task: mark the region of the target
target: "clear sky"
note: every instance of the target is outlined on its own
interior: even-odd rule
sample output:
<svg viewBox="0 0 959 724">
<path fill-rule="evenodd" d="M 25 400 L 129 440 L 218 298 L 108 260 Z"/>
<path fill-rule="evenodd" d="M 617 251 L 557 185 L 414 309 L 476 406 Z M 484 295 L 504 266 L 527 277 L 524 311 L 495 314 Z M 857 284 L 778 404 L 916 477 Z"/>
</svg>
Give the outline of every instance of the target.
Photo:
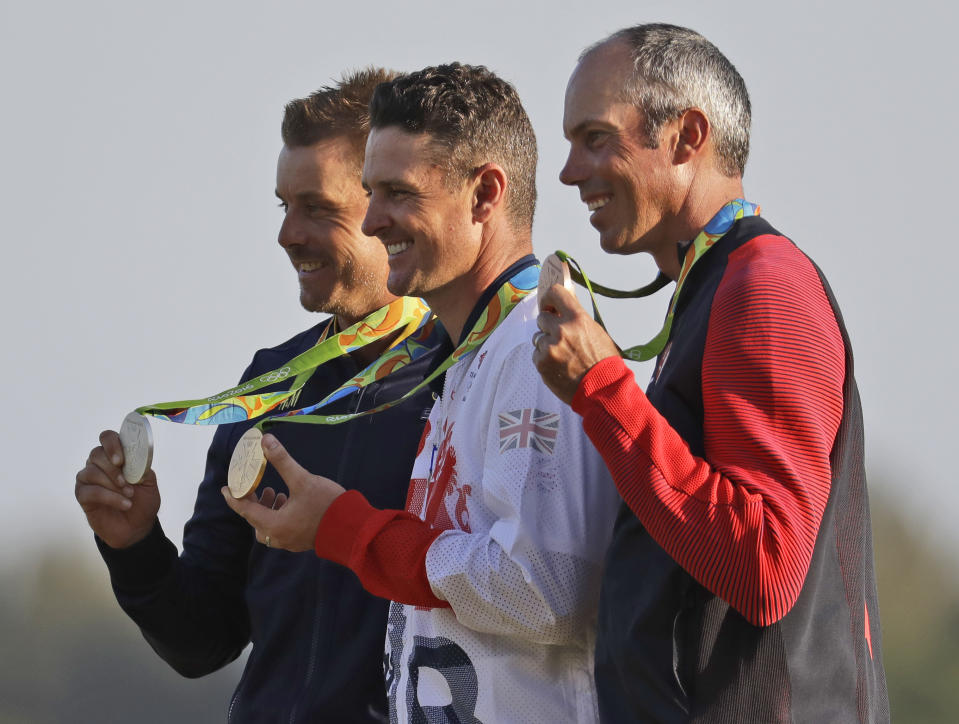
<svg viewBox="0 0 959 724">
<path fill-rule="evenodd" d="M 959 105 L 953 44 L 959 13 L 950 3 L 800 2 L 634 2 L 338 3 L 166 2 L 145 10 L 139 2 L 22 3 L 0 4 L 0 227 L 7 261 L 1 291 L 3 348 L 0 368 L 8 407 L 0 437 L 10 502 L 0 508 L 0 563 L 49 545 L 94 546 L 73 495 L 74 477 L 103 428 L 118 427 L 127 411 L 140 404 L 210 394 L 232 385 L 258 347 L 270 346 L 319 321 L 299 308 L 295 273 L 275 240 L 281 217 L 273 195 L 282 105 L 337 78 L 343 69 L 375 64 L 409 70 L 452 60 L 486 65 L 516 84 L 540 143 L 539 200 L 534 236 L 537 254 L 565 248 L 601 282 L 633 289 L 654 275 L 649 258 L 604 258 L 576 193 L 556 180 L 567 150 L 560 128 L 565 85 L 579 50 L 613 30 L 639 22 L 662 21 L 691 26 L 718 44 L 743 74 L 754 104 L 752 150 L 745 179 L 747 196 L 824 269 L 841 304 L 853 342 L 865 414 L 871 486 L 898 504 L 945 550 L 959 550 L 959 491 L 953 471 L 956 335 L 953 269 L 959 256 L 948 233 L 959 148 L 954 127 Z M 192 505 L 211 431 L 157 423 L 155 463 L 163 497 L 160 520 L 176 542 Z M 606 303 L 604 315 L 621 343 L 638 344 L 658 331 L 668 298 L 663 292 L 649 301 Z M 636 367 L 643 386 L 651 369 Z"/>
</svg>

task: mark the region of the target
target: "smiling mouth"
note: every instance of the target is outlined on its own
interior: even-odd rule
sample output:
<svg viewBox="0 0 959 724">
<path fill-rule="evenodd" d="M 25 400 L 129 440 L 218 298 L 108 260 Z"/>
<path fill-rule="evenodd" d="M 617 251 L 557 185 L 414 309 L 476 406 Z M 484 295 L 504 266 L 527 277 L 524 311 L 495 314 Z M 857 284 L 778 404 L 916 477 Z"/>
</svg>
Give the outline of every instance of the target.
<svg viewBox="0 0 959 724">
<path fill-rule="evenodd" d="M 611 200 L 611 196 L 606 196 L 597 199 L 591 200 L 586 202 L 587 207 L 590 212 L 596 211 L 602 208 Z"/>
<path fill-rule="evenodd" d="M 297 271 L 301 273 L 306 273 L 318 270 L 326 266 L 323 262 L 317 261 L 298 261 L 294 265 Z"/>
<path fill-rule="evenodd" d="M 389 243 L 385 245 L 389 256 L 394 256 L 403 252 L 413 245 L 411 241 L 403 241 L 399 242 Z"/>
</svg>

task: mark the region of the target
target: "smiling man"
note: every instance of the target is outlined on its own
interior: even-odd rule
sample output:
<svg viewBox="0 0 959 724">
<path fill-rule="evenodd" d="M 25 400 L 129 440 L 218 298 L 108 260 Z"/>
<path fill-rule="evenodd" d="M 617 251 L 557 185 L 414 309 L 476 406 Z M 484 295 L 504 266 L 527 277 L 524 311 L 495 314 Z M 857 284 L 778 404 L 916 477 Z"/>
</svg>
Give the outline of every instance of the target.
<svg viewBox="0 0 959 724">
<path fill-rule="evenodd" d="M 360 494 L 302 469 L 273 437 L 264 436 L 265 453 L 290 486 L 291 498 L 277 511 L 246 500 L 227 502 L 255 526 L 258 538 L 295 550 L 309 549 L 352 568 L 370 591 L 391 599 L 385 660 L 392 722 L 591 722 L 598 717 L 592 677 L 592 646 L 601 562 L 612 525 L 617 499 L 608 474 L 571 411 L 544 387 L 530 361 L 529 338 L 535 328 L 537 267 L 530 253 L 535 191 L 536 146 L 530 123 L 513 87 L 484 68 L 453 64 L 424 69 L 380 86 L 373 96 L 364 177 L 371 200 L 362 229 L 378 237 L 390 253 L 388 286 L 393 293 L 423 296 L 450 331 L 452 356 L 413 466 L 406 511 L 379 509 Z"/>
<path fill-rule="evenodd" d="M 597 640 L 596 677 L 603 719 L 610 722 L 869 722 L 889 720 L 863 461 L 862 418 L 848 337 L 831 291 L 815 265 L 759 215 L 759 208 L 743 199 L 742 176 L 748 152 L 751 105 L 742 79 L 729 61 L 700 34 L 672 25 L 644 25 L 620 31 L 585 52 L 569 80 L 563 126 L 571 147 L 560 180 L 578 188 L 605 251 L 616 254 L 650 253 L 663 274 L 678 282 L 664 329 L 644 351 L 659 356 L 646 393 L 639 389 L 611 339 L 566 290 L 556 285 L 544 295 L 535 360 L 544 381 L 575 410 L 613 475 L 623 503 L 606 561 Z"/>
<path fill-rule="evenodd" d="M 117 599 L 159 655 L 184 676 L 199 677 L 232 662 L 252 640 L 246 668 L 228 709 L 230 722 L 320 721 L 381 722 L 387 716 L 381 658 L 387 603 L 365 592 L 350 571 L 310 554 L 293 555 L 257 544 L 248 526 L 231 512 L 220 495 L 233 449 L 252 422 L 221 426 L 214 436 L 192 519 L 185 526 L 182 555 L 162 531 L 157 516 L 160 500 L 155 474 L 136 486 L 127 485 L 120 474 L 123 453 L 115 432 L 105 431 L 77 478 L 76 493 L 109 569 Z M 368 201 L 360 182 L 368 123 L 368 102 L 374 87 L 393 76 L 379 69 L 350 74 L 340 83 L 288 104 L 282 124 L 283 145 L 277 165 L 276 192 L 284 213 L 279 239 L 298 275 L 301 303 L 306 309 L 332 315 L 279 346 L 258 351 L 241 379 L 247 380 L 284 365 L 294 357 L 395 299 L 386 288 L 387 253 L 380 242 L 360 232 Z M 426 389 L 386 412 L 332 427 L 280 425 L 275 433 L 306 465 L 357 489 L 376 506 L 395 507 L 403 505 L 416 446 L 432 400 Z M 421 380 L 430 361 L 427 355 L 327 409 L 334 413 L 351 412 L 400 397 Z M 382 343 L 330 361 L 319 368 L 301 391 L 296 407 L 317 402 L 383 352 Z M 273 470 L 266 471 L 263 502 L 271 503 L 287 491 Z"/>
</svg>

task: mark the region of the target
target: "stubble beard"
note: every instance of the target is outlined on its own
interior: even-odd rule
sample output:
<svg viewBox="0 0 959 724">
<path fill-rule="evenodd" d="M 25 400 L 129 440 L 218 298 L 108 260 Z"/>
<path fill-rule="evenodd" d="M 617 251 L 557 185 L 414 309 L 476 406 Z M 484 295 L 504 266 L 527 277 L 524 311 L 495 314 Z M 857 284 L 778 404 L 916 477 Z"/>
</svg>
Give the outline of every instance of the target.
<svg viewBox="0 0 959 724">
<path fill-rule="evenodd" d="M 301 286 L 300 293 L 300 303 L 308 312 L 328 314 L 345 319 L 361 319 L 379 308 L 377 301 L 383 295 L 379 294 L 383 282 L 368 270 L 357 271 L 351 262 L 341 269 L 340 280 L 327 298 L 320 300 L 313 299 L 309 291 Z"/>
</svg>

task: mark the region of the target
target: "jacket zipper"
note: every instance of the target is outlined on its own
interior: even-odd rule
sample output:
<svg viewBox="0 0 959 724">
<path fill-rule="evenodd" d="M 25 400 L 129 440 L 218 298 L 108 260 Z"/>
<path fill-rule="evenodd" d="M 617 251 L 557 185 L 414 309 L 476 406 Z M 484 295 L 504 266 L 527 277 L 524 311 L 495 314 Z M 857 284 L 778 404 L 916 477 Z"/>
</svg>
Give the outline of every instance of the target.
<svg viewBox="0 0 959 724">
<path fill-rule="evenodd" d="M 313 630 L 307 671 L 304 680 L 302 692 L 299 701 L 307 694 L 315 668 L 318 642 L 322 628 L 321 621 L 326 618 L 323 614 L 324 605 L 319 605 L 323 598 L 322 592 L 318 592 L 317 598 L 318 604 L 315 609 L 313 620 Z M 368 387 L 362 387 L 356 395 L 355 404 L 351 412 L 358 412 Z M 349 450 L 355 431 L 355 427 L 351 427 L 344 446 L 344 450 Z M 298 704 L 294 704 L 290 712 L 289 724 L 295 724 Z M 376 397 L 374 392 L 374 403 Z"/>
</svg>

